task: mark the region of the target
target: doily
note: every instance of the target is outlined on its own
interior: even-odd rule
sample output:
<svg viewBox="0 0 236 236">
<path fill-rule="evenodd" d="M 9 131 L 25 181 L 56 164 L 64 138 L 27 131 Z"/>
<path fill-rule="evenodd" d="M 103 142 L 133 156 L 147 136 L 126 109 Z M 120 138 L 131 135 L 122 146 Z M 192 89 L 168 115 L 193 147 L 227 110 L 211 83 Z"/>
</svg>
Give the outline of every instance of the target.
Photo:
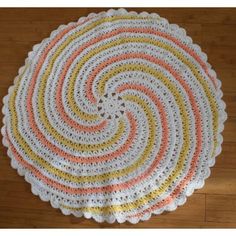
<svg viewBox="0 0 236 236">
<path fill-rule="evenodd" d="M 62 25 L 47 38 L 33 48 L 4 100 L 4 125 L 2 129 L 3 143 L 8 149 L 8 154 L 11 159 L 11 164 L 31 185 L 33 193 L 45 201 L 50 201 L 52 206 L 60 209 L 66 215 L 72 214 L 78 217 L 94 218 L 98 222 L 106 221 L 110 223 L 115 221 L 136 223 L 141 220 L 148 220 L 151 215 L 173 210 L 186 202 L 186 197 L 191 195 L 195 189 L 203 187 L 204 181 L 210 174 L 210 167 L 214 165 L 216 157 L 221 151 L 223 123 L 226 119 L 225 104 L 222 100 L 221 82 L 217 78 L 216 74 L 207 61 L 207 57 L 195 43 L 186 34 L 185 30 L 155 14 L 128 12 L 124 8 L 81 17 L 78 22 Z"/>
</svg>

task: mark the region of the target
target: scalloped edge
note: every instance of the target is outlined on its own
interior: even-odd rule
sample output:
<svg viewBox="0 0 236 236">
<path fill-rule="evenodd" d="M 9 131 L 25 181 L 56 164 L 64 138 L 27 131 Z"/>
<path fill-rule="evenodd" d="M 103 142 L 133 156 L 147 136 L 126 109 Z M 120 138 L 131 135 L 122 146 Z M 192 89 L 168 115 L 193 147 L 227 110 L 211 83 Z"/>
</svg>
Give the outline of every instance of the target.
<svg viewBox="0 0 236 236">
<path fill-rule="evenodd" d="M 49 202 L 53 208 L 60 209 L 64 215 L 68 215 L 72 214 L 76 217 L 81 217 L 83 216 L 87 219 L 93 218 L 96 222 L 100 223 L 105 222 L 110 223 L 114 223 L 117 221 L 119 223 L 123 223 L 127 221 L 133 224 L 135 224 L 141 221 L 145 221 L 149 220 L 152 215 L 158 215 L 166 211 L 174 211 L 178 207 L 185 204 L 187 200 L 187 198 L 193 194 L 195 190 L 202 188 L 205 184 L 205 180 L 210 176 L 211 172 L 210 167 L 214 166 L 217 156 L 221 153 L 222 149 L 223 136 L 221 134 L 224 129 L 224 123 L 227 119 L 226 106 L 225 102 L 222 100 L 223 94 L 221 87 L 221 83 L 211 65 L 207 61 L 207 55 L 203 52 L 198 44 L 194 44 L 191 37 L 187 35 L 185 29 L 176 24 L 170 24 L 167 19 L 164 18 L 155 13 L 151 13 L 145 12 L 138 13 L 134 11 L 128 11 L 124 8 L 116 9 L 111 9 L 97 13 L 91 13 L 84 17 L 80 17 L 77 22 L 71 22 L 67 24 L 60 25 L 56 30 L 52 31 L 49 37 L 44 39 L 39 43 L 34 45 L 32 49 L 28 54 L 28 56 L 25 60 L 25 65 L 19 68 L 18 73 L 14 80 L 14 84 L 9 87 L 7 95 L 3 97 L 3 105 L 2 109 L 3 117 L 3 126 L 1 129 L 2 137 L 3 135 L 2 141 L 3 145 L 8 149 L 7 153 L 11 160 L 11 164 L 12 168 L 16 169 L 19 175 L 24 177 L 25 181 L 31 185 L 31 190 L 34 195 L 38 196 L 43 201 Z M 195 186 L 188 185 L 186 192 L 182 199 L 178 199 L 174 200 L 172 204 L 166 206 L 160 210 L 155 210 L 144 215 L 140 218 L 117 218 L 116 216 L 108 217 L 100 217 L 97 215 L 85 212 L 80 212 L 76 214 L 70 210 L 66 211 L 59 206 L 53 199 L 47 198 L 38 192 L 34 186 L 30 178 L 28 177 L 27 172 L 23 171 L 21 167 L 14 159 L 9 147 L 9 145 L 5 137 L 6 121 L 6 107 L 11 93 L 20 76 L 21 76 L 32 56 L 38 49 L 43 42 L 53 37 L 57 32 L 70 25 L 81 22 L 89 17 L 93 17 L 101 15 L 105 13 L 109 15 L 111 14 L 132 15 L 147 16 L 155 18 L 158 18 L 169 25 L 172 29 L 178 30 L 187 40 L 193 44 L 193 46 L 202 60 L 205 62 L 209 70 L 209 73 L 215 78 L 217 85 L 217 99 L 220 105 L 222 112 L 219 117 L 219 127 L 217 139 L 218 141 L 218 145 L 216 148 L 215 156 L 210 159 L 208 163 L 208 168 L 205 175 L 201 181 Z"/>
</svg>

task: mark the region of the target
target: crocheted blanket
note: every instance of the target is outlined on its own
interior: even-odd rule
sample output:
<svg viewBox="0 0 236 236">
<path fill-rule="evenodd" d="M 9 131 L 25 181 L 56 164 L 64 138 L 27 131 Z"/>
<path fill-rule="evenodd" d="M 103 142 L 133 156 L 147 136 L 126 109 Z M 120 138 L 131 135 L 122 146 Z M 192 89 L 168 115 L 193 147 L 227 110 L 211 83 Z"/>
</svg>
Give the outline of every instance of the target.
<svg viewBox="0 0 236 236">
<path fill-rule="evenodd" d="M 207 57 L 195 43 L 186 35 L 186 31 L 156 14 L 129 12 L 122 9 L 94 14 L 81 18 L 76 22 L 61 26 L 39 44 L 34 46 L 9 91 L 8 95 L 4 98 L 4 111 L 3 143 L 8 149 L 8 154 L 11 159 L 11 165 L 32 185 L 32 192 L 44 201 L 50 201 L 52 206 L 60 209 L 65 215 L 72 214 L 78 217 L 94 218 L 98 222 L 106 221 L 111 223 L 115 221 L 136 223 L 140 220 L 148 220 L 151 215 L 173 210 L 186 202 L 186 197 L 191 195 L 195 189 L 203 187 L 204 181 L 210 174 L 210 167 L 214 165 L 216 157 L 221 151 L 223 123 L 226 119 L 225 104 L 222 100 L 221 84 L 212 68 L 207 62 Z"/>
</svg>

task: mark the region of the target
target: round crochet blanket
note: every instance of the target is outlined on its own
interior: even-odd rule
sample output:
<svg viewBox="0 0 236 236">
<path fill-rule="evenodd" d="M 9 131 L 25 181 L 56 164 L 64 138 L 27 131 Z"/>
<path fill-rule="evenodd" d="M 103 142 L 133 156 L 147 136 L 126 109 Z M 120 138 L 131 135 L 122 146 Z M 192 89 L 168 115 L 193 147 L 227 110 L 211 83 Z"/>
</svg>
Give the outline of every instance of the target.
<svg viewBox="0 0 236 236">
<path fill-rule="evenodd" d="M 221 84 L 212 68 L 207 62 L 207 57 L 195 43 L 186 35 L 186 31 L 156 14 L 129 12 L 123 9 L 118 9 L 89 15 L 67 25 L 62 25 L 47 38 L 33 48 L 4 100 L 4 111 L 3 143 L 8 149 L 8 154 L 11 159 L 11 164 L 31 185 L 33 193 L 45 201 L 50 201 L 52 206 L 60 209 L 65 215 L 72 214 L 78 217 L 94 218 L 98 222 L 106 221 L 111 223 L 115 221 L 136 223 L 140 220 L 148 220 L 151 215 L 174 210 L 180 205 L 184 204 L 187 196 L 191 195 L 195 189 L 203 187 L 204 181 L 210 174 L 210 167 L 214 165 L 216 157 L 221 150 L 223 124 L 226 119 L 225 105 L 222 99 Z"/>
</svg>

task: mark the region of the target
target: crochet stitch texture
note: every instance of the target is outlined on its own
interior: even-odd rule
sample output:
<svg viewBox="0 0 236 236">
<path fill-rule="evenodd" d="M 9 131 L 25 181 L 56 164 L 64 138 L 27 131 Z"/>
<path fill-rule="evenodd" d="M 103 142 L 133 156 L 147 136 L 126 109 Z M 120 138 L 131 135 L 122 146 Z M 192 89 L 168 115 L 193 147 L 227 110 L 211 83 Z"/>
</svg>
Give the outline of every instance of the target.
<svg viewBox="0 0 236 236">
<path fill-rule="evenodd" d="M 222 100 L 221 82 L 217 78 L 216 74 L 207 61 L 207 57 L 195 43 L 186 34 L 185 30 L 155 14 L 128 12 L 124 8 L 90 15 L 82 18 L 77 22 L 61 26 L 39 44 L 34 46 L 9 91 L 8 95 L 4 98 L 3 143 L 8 149 L 8 154 L 11 159 L 11 164 L 31 185 L 33 193 L 45 201 L 50 201 L 52 206 L 60 209 L 65 215 L 72 214 L 78 217 L 94 218 L 98 222 L 106 221 L 111 223 L 116 220 L 121 223 L 127 221 L 133 223 L 150 218 L 151 214 L 160 214 L 165 210 L 170 212 L 186 202 L 186 197 L 191 195 L 195 189 L 203 187 L 204 181 L 210 174 L 210 167 L 214 165 L 216 157 L 221 151 L 223 123 L 226 119 L 225 104 Z"/>
</svg>

